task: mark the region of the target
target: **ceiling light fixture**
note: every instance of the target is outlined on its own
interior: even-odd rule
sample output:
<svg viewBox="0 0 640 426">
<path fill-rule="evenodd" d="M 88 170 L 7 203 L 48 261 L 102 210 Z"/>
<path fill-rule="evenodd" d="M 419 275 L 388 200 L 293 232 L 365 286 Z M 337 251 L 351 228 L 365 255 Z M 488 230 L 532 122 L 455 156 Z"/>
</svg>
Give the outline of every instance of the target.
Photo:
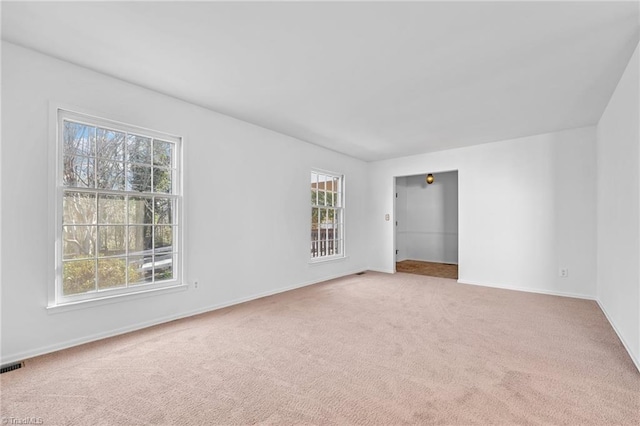
<svg viewBox="0 0 640 426">
<path fill-rule="evenodd" d="M 426 180 L 427 184 L 432 184 L 434 181 L 435 180 L 433 174 L 429 173 L 426 177 Z"/>
</svg>

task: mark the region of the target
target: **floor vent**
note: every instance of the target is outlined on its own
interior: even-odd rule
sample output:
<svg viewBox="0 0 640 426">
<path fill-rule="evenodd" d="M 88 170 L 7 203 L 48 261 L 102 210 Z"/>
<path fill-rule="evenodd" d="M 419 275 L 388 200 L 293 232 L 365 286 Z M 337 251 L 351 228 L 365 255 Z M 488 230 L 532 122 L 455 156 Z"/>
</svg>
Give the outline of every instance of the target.
<svg viewBox="0 0 640 426">
<path fill-rule="evenodd" d="M 23 364 L 22 362 L 16 362 L 18 363 L 13 363 L 5 365 L 1 367 L 0 368 L 0 374 L 2 374 L 11 371 L 21 368 L 22 368 Z"/>
<path fill-rule="evenodd" d="M 363 272 L 359 272 L 354 275 L 361 275 L 365 274 L 364 270 Z"/>
</svg>

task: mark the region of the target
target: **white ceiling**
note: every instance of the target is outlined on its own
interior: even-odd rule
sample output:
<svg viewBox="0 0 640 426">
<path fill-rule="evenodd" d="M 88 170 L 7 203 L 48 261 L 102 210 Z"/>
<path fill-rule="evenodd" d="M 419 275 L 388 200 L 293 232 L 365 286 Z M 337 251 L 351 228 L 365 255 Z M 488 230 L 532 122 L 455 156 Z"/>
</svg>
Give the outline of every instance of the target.
<svg viewBox="0 0 640 426">
<path fill-rule="evenodd" d="M 4 39 L 267 128 L 368 161 L 383 159 L 596 124 L 640 37 L 639 2 L 540 2 L 278 3 L 150 2 L 60 3 L 6 2 L 2 2 L 2 35 Z"/>
</svg>

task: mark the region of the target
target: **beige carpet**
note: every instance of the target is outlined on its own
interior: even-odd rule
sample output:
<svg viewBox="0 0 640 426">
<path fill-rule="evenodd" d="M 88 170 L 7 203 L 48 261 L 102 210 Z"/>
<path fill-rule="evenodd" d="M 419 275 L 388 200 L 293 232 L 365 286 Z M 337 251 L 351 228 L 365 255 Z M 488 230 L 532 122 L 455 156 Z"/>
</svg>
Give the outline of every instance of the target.
<svg viewBox="0 0 640 426">
<path fill-rule="evenodd" d="M 405 261 L 396 262 L 396 271 L 423 275 L 435 277 L 458 279 L 458 265 L 414 260 L 403 260 Z"/>
<path fill-rule="evenodd" d="M 45 425 L 156 424 L 187 425 L 232 424 L 506 424 L 637 425 L 640 421 L 640 376 L 595 302 L 457 284 L 450 280 L 400 273 L 393 275 L 370 273 L 344 278 L 26 361 L 25 368 L 0 375 L 3 418 L 41 417 Z"/>
</svg>

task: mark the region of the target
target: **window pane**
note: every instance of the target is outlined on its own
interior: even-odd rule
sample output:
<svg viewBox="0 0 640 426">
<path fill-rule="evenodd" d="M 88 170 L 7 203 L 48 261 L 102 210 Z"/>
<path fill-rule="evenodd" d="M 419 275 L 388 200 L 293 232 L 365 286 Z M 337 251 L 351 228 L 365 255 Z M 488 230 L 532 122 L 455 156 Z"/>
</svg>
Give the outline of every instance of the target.
<svg viewBox="0 0 640 426">
<path fill-rule="evenodd" d="M 96 211 L 96 199 L 95 195 L 86 193 L 65 191 L 63 198 L 63 224 L 93 224 L 97 222 Z"/>
<path fill-rule="evenodd" d="M 129 226 L 129 233 L 128 237 L 129 241 L 129 255 L 138 256 L 148 253 L 150 253 L 153 248 L 153 226 Z"/>
<path fill-rule="evenodd" d="M 63 258 L 66 259 L 95 257 L 96 249 L 96 235 L 97 231 L 95 226 L 63 226 Z"/>
<path fill-rule="evenodd" d="M 311 191 L 311 204 L 313 205 L 317 205 L 318 201 L 318 195 L 317 190 L 313 189 Z"/>
<path fill-rule="evenodd" d="M 173 224 L 173 200 L 169 198 L 155 197 L 155 208 L 154 212 L 155 216 L 155 223 L 160 224 Z"/>
<path fill-rule="evenodd" d="M 124 161 L 124 150 L 125 134 L 111 130 L 99 128 L 97 130 L 96 156 L 102 158 L 118 161 Z"/>
<path fill-rule="evenodd" d="M 63 262 L 63 294 L 66 295 L 83 293 L 95 290 L 95 265 L 96 263 L 94 259 L 90 260 L 75 261 Z"/>
<path fill-rule="evenodd" d="M 318 222 L 319 218 L 319 208 L 313 207 L 311 215 L 311 257 L 317 257 L 319 254 L 318 240 L 319 236 Z"/>
<path fill-rule="evenodd" d="M 63 155 L 73 156 L 77 155 L 90 156 L 95 156 L 95 136 L 96 128 L 82 124 L 66 121 L 64 121 L 63 136 Z"/>
<path fill-rule="evenodd" d="M 124 196 L 108 195 L 100 195 L 98 199 L 98 220 L 100 224 L 126 224 L 126 200 Z"/>
<path fill-rule="evenodd" d="M 151 192 L 151 167 L 133 164 L 127 164 L 126 187 L 126 191 Z"/>
<path fill-rule="evenodd" d="M 329 239 L 333 239 L 336 232 L 337 224 L 335 218 L 330 218 L 327 223 L 326 225 L 326 229 L 329 231 L 330 235 L 329 234 Z M 328 212 L 331 213 L 333 212 Z"/>
<path fill-rule="evenodd" d="M 159 140 L 153 140 L 153 164 L 156 165 L 168 167 L 172 167 L 173 152 L 173 148 L 174 144 L 172 143 Z"/>
<path fill-rule="evenodd" d="M 342 239 L 343 237 L 343 233 L 342 226 L 341 224 L 337 224 L 335 228 L 334 233 L 335 234 L 334 238 L 338 239 Z"/>
<path fill-rule="evenodd" d="M 328 219 L 328 212 L 326 208 L 321 208 L 323 209 L 320 209 L 320 225 L 323 230 Z"/>
<path fill-rule="evenodd" d="M 153 223 L 153 200 L 151 197 L 129 196 L 129 211 L 128 222 L 131 224 L 149 224 Z"/>
<path fill-rule="evenodd" d="M 318 233 L 318 237 L 319 241 L 323 241 L 322 242 L 326 241 L 327 237 L 327 234 L 326 229 L 322 228 L 320 228 Z"/>
<path fill-rule="evenodd" d="M 154 280 L 157 281 L 173 279 L 173 263 L 175 256 L 171 253 L 161 255 L 156 255 L 154 258 Z"/>
<path fill-rule="evenodd" d="M 138 163 L 151 165 L 151 140 L 152 139 L 134 135 L 128 135 L 127 140 L 127 161 L 131 163 Z"/>
<path fill-rule="evenodd" d="M 130 256 L 128 259 L 129 284 L 139 284 L 152 282 L 153 278 L 153 255 L 146 256 Z"/>
<path fill-rule="evenodd" d="M 98 234 L 99 234 L 98 250 L 99 256 L 113 256 L 126 254 L 126 226 L 100 226 Z"/>
<path fill-rule="evenodd" d="M 335 254 L 335 242 L 334 240 L 330 238 L 327 242 L 327 255 L 331 255 L 330 256 Z"/>
<path fill-rule="evenodd" d="M 326 195 L 326 205 L 329 206 L 334 206 L 335 194 L 334 192 L 327 192 Z"/>
<path fill-rule="evenodd" d="M 162 193 L 172 193 L 172 173 L 171 169 L 167 169 L 155 167 L 153 169 L 153 192 Z"/>
<path fill-rule="evenodd" d="M 316 230 L 318 227 L 318 221 L 319 209 L 315 207 L 314 207 L 310 210 L 312 210 L 311 215 L 311 228 L 312 230 Z"/>
<path fill-rule="evenodd" d="M 173 237 L 173 227 L 169 226 L 155 226 L 154 243 L 154 248 L 156 249 L 156 253 L 164 251 L 167 252 L 172 251 Z"/>
<path fill-rule="evenodd" d="M 93 188 L 95 181 L 94 169 L 95 165 L 95 159 L 81 156 L 65 156 L 63 160 L 63 185 L 68 187 L 89 188 Z"/>
<path fill-rule="evenodd" d="M 108 259 L 98 259 L 98 288 L 101 289 L 120 287 L 126 285 L 126 258 L 110 258 Z"/>
<path fill-rule="evenodd" d="M 118 162 L 105 160 L 97 160 L 97 187 L 102 189 L 117 190 L 124 190 L 125 186 L 124 173 L 124 167 L 122 162 Z"/>
</svg>

